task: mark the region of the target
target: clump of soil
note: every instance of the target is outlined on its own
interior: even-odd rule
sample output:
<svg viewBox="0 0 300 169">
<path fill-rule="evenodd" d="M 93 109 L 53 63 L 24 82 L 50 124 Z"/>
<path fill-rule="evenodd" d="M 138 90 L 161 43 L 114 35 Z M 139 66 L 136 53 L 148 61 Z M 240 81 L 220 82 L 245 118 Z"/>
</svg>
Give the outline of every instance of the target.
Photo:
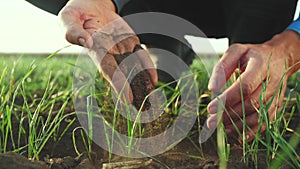
<svg viewBox="0 0 300 169">
<path fill-rule="evenodd" d="M 128 77 L 129 73 L 135 75 L 131 81 L 130 86 L 132 90 L 133 96 L 133 104 L 137 109 L 138 110 L 140 109 L 147 95 L 152 92 L 155 88 L 155 87 L 152 82 L 150 75 L 147 70 L 144 70 L 142 64 L 139 59 L 137 55 L 135 62 L 131 63 L 121 64 L 122 61 L 128 56 L 132 53 L 123 53 L 125 54 L 113 55 L 117 62 L 121 67 L 120 68 L 123 72 L 127 72 Z M 151 105 L 148 98 L 147 98 L 141 110 L 145 110 L 150 109 Z M 140 45 L 136 45 L 133 51 L 133 53 L 139 51 L 137 50 L 143 50 L 143 49 Z"/>
<path fill-rule="evenodd" d="M 16 153 L 10 152 L 4 154 L 0 154 L 0 167 L 3 169 L 38 169 L 47 168 L 47 166 L 45 163 L 38 161 L 31 161 L 26 158 L 25 157 L 20 155 Z"/>
<path fill-rule="evenodd" d="M 0 154 L 0 165 L 1 169 L 96 169 L 96 164 L 85 155 L 82 155 L 75 158 L 68 156 L 61 158 L 52 158 L 50 159 L 46 158 L 42 161 L 34 160 L 30 160 L 19 154 L 12 152 L 7 152 L 9 153 Z"/>
</svg>

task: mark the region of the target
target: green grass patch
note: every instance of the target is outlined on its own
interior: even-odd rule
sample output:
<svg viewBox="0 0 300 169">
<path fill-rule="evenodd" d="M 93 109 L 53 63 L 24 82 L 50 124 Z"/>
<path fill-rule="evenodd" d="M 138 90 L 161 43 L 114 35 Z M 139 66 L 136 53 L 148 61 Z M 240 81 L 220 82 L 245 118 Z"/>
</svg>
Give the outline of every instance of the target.
<svg viewBox="0 0 300 169">
<path fill-rule="evenodd" d="M 76 121 L 76 114 L 74 110 L 72 101 L 74 94 L 72 90 L 74 67 L 77 58 L 73 55 L 62 55 L 58 53 L 54 55 L 44 55 L 28 54 L 24 55 L 16 54 L 4 54 L 0 55 L 0 142 L 0 154 L 9 151 L 14 151 L 34 159 L 39 159 L 44 148 L 50 140 L 55 143 L 59 143 L 68 130 Z M 243 154 L 241 158 L 246 164 L 255 168 L 259 168 L 260 160 L 258 154 L 263 151 L 267 166 L 272 169 L 276 169 L 285 166 L 296 168 L 300 168 L 299 154 L 300 126 L 292 128 L 294 118 L 299 118 L 300 100 L 300 89 L 299 85 L 300 73 L 298 72 L 289 79 L 287 92 L 281 90 L 281 94 L 286 94 L 286 101 L 281 109 L 277 111 L 277 118 L 271 123 L 267 114 L 270 103 L 263 103 L 264 93 L 260 97 L 261 108 L 257 110 L 260 114 L 261 124 L 266 122 L 267 128 L 262 139 L 258 133 L 253 142 L 242 144 Z M 129 121 L 123 121 L 119 120 L 121 117 L 111 99 L 111 90 L 106 81 L 99 75 L 97 75 L 96 82 L 96 93 L 89 97 L 93 97 L 101 107 L 104 116 L 100 118 L 105 118 L 105 126 L 114 128 L 117 130 L 119 126 L 126 125 L 126 131 L 133 137 L 135 132 L 141 138 L 143 134 L 143 124 L 139 123 L 138 118 L 135 122 Z M 87 129 L 91 132 L 87 133 L 80 127 L 73 129 L 71 137 L 76 154 L 80 154 L 84 151 L 90 152 L 94 151 L 92 146 L 93 130 L 92 125 Z M 220 125 L 217 130 L 219 134 L 217 138 L 218 144 L 218 152 L 222 167 L 226 169 L 226 164 L 230 159 L 231 154 L 227 136 L 224 131 L 224 127 Z M 191 68 L 198 83 L 199 93 L 209 93 L 207 86 L 209 78 L 206 73 L 205 66 L 199 60 L 195 60 L 191 66 Z M 180 93 L 177 88 L 173 89 L 161 83 L 161 87 L 165 89 L 170 98 L 165 105 L 174 117 L 178 113 L 177 109 L 180 102 Z M 120 145 L 129 147 L 133 144 L 131 139 L 122 141 Z M 204 159 L 202 152 L 200 152 L 201 156 L 197 156 L 190 154 L 186 154 L 189 158 Z M 78 146 L 79 139 L 84 144 L 85 150 L 80 150 Z M 245 142 L 245 132 L 248 126 L 244 125 L 244 132 L 239 134 Z M 109 145 L 116 138 L 107 136 L 106 139 Z M 195 144 L 190 144 L 198 150 L 202 151 L 202 146 Z M 67 126 L 62 127 L 61 123 L 69 118 Z M 205 112 L 205 108 L 198 113 L 204 116 Z M 99 119 L 90 114 L 91 120 Z M 279 83 L 278 90 L 283 89 Z M 186 139 L 191 139 L 189 134 Z M 110 159 L 113 154 L 109 154 Z M 201 105 L 202 108 L 207 105 Z M 267 82 L 264 87 L 267 87 Z"/>
</svg>

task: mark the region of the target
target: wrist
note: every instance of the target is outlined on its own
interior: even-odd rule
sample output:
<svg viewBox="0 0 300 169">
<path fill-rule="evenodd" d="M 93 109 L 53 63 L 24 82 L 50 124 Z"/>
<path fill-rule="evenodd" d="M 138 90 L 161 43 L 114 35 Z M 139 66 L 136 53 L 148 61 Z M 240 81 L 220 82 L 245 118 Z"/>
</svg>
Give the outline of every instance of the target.
<svg viewBox="0 0 300 169">
<path fill-rule="evenodd" d="M 100 0 L 104 2 L 102 3 L 109 9 L 115 12 L 117 11 L 115 3 L 114 4 L 113 0 Z"/>
<path fill-rule="evenodd" d="M 290 24 L 286 29 L 287 30 L 292 30 L 300 35 L 300 17 L 299 15 L 298 19 L 297 19 Z"/>
<path fill-rule="evenodd" d="M 120 13 L 121 9 L 122 11 L 123 6 L 124 6 L 131 0 L 110 0 L 114 3 L 117 13 Z"/>
<path fill-rule="evenodd" d="M 280 50 L 283 55 L 283 56 L 280 57 L 286 57 L 287 59 L 286 61 L 288 69 L 290 69 L 288 73 L 291 74 L 300 69 L 300 35 L 296 32 L 292 30 L 286 30 L 281 33 L 276 35 L 270 40 L 264 43 L 267 45 L 271 46 L 276 50 Z"/>
<path fill-rule="evenodd" d="M 102 7 L 103 7 L 109 10 L 116 12 L 116 7 L 112 0 L 69 0 L 67 4 L 70 6 L 72 6 L 72 4 L 77 4 L 74 6 L 78 6 L 82 5 L 82 3 L 88 4 L 92 4 L 93 6 Z"/>
</svg>

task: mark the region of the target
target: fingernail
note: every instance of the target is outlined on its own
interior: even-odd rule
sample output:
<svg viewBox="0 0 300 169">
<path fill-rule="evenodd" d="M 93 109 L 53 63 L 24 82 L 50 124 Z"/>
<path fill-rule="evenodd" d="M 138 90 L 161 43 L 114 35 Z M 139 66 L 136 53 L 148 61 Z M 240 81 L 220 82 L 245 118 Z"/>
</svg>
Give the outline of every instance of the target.
<svg viewBox="0 0 300 169">
<path fill-rule="evenodd" d="M 85 39 L 81 38 L 79 38 L 78 41 L 84 48 L 86 46 L 86 42 Z"/>
<path fill-rule="evenodd" d="M 213 80 L 209 80 L 208 89 L 212 91 L 215 89 L 215 84 L 214 86 L 215 82 Z"/>
<path fill-rule="evenodd" d="M 218 79 L 216 77 L 216 67 L 215 67 L 210 78 L 208 86 L 208 89 L 212 91 L 216 90 L 217 87 L 216 83 L 217 85 L 217 81 Z"/>
</svg>

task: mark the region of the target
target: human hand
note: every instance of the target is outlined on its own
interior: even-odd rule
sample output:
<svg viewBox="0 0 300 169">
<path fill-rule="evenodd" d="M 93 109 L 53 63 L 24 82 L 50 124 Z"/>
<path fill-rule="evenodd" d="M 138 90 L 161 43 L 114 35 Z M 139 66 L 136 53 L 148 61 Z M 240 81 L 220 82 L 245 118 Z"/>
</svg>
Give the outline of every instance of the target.
<svg viewBox="0 0 300 169">
<path fill-rule="evenodd" d="M 70 0 L 60 12 L 59 11 L 59 16 L 65 29 L 66 34 L 66 38 L 70 43 L 79 45 L 90 48 L 93 46 L 92 33 L 103 27 L 110 22 L 120 17 L 115 13 L 115 7 L 113 3 L 109 0 Z"/>
<path fill-rule="evenodd" d="M 279 110 L 282 104 L 288 78 L 292 73 L 299 69 L 300 53 L 299 47 L 300 43 L 299 35 L 292 31 L 285 31 L 282 33 L 275 36 L 269 41 L 262 44 L 234 44 L 230 46 L 215 67 L 208 86 L 211 91 L 215 92 L 221 89 L 229 78 L 236 70 L 240 71 L 240 77 L 217 98 L 214 99 L 208 106 L 208 113 L 212 116 L 206 121 L 209 128 L 214 129 L 217 125 L 218 118 L 217 114 L 222 113 L 222 118 L 227 134 L 232 135 L 243 131 L 243 110 L 245 113 L 245 120 L 248 127 L 245 134 L 249 142 L 252 140 L 257 132 L 263 132 L 267 126 L 264 122 L 260 129 L 259 127 L 258 120 L 259 114 L 258 110 L 260 106 L 260 98 L 262 94 L 264 104 L 271 102 L 271 106 L 268 110 L 269 120 L 272 121 L 276 118 L 276 111 Z M 217 113 L 219 104 L 222 104 L 226 111 Z M 266 85 L 266 89 L 263 96 L 262 93 L 264 89 L 263 85 Z M 237 125 L 238 131 L 236 130 L 235 125 Z M 239 137 L 240 142 L 243 139 Z M 282 89 L 280 94 L 280 88 Z"/>
<path fill-rule="evenodd" d="M 66 31 L 66 39 L 71 43 L 83 46 L 90 49 L 90 54 L 104 76 L 114 88 L 118 94 L 122 91 L 126 95 L 121 99 L 125 98 L 127 103 L 132 103 L 133 99 L 133 96 L 131 88 L 127 81 L 127 77 L 131 69 L 119 69 L 119 64 L 115 57 L 117 55 L 122 55 L 135 52 L 137 55 L 135 63 L 139 64 L 141 71 L 146 68 L 151 78 L 151 82 L 155 85 L 157 82 L 157 75 L 152 62 L 146 53 L 142 50 L 135 50 L 136 46 L 140 46 L 140 41 L 128 25 L 119 15 L 115 13 L 115 7 L 111 0 L 70 0 L 59 14 Z"/>
</svg>

